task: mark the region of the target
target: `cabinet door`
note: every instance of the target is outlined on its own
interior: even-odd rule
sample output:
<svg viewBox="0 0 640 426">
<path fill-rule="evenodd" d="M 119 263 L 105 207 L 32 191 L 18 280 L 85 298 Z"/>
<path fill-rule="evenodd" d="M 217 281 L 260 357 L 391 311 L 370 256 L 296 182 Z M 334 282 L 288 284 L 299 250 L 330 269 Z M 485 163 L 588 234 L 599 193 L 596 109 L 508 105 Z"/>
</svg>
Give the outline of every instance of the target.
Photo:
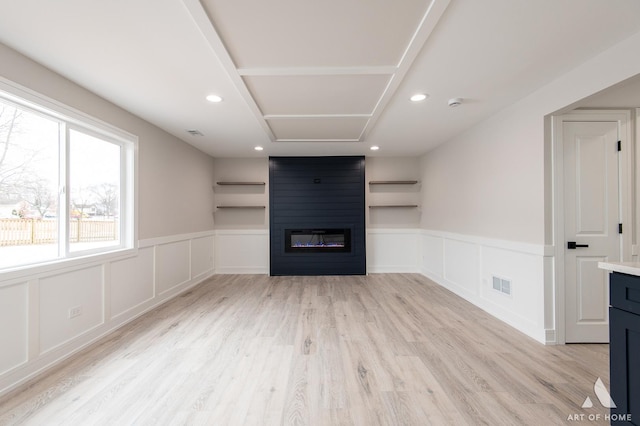
<svg viewBox="0 0 640 426">
<path fill-rule="evenodd" d="M 617 407 L 611 410 L 612 415 L 625 416 L 632 415 L 629 424 L 640 425 L 640 316 L 614 308 L 610 308 L 610 323 L 611 327 L 610 344 L 610 366 L 611 396 Z"/>
<path fill-rule="evenodd" d="M 636 314 L 640 316 L 640 277 L 621 273 L 613 272 L 610 276 L 610 280 L 611 284 L 610 289 L 610 304 L 612 307 Z"/>
</svg>

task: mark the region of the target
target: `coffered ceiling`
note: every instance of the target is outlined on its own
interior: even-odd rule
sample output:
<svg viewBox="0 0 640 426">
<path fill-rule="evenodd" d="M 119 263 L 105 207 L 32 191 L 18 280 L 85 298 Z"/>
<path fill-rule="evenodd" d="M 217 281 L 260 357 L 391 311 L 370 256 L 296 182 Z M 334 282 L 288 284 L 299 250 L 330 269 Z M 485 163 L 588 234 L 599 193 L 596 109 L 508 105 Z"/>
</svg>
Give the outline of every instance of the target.
<svg viewBox="0 0 640 426">
<path fill-rule="evenodd" d="M 404 0 L 400 1 L 374 0 L 113 0 L 0 0 L 0 42 L 14 49 L 215 157 L 285 155 L 420 155 L 460 133 L 616 43 L 640 31 L 640 3 L 636 0 Z M 429 95 L 423 102 L 410 102 L 409 97 L 417 92 Z M 204 98 L 213 93 L 223 98 L 222 103 L 209 103 Z M 450 98 L 463 98 L 461 106 L 451 109 L 447 103 Z M 369 152 L 371 144 L 381 147 L 377 154 Z M 265 148 L 260 154 L 252 149 L 257 144 Z"/>
<path fill-rule="evenodd" d="M 309 4 L 296 0 L 281 0 L 277 2 L 252 2 L 250 11 L 226 0 L 184 0 L 187 8 L 217 56 L 221 59 L 231 78 L 272 142 L 356 142 L 364 139 L 391 98 L 417 55 L 447 7 L 449 0 L 405 0 L 400 8 L 395 2 L 379 1 L 364 3 L 355 1 L 329 0 Z"/>
</svg>

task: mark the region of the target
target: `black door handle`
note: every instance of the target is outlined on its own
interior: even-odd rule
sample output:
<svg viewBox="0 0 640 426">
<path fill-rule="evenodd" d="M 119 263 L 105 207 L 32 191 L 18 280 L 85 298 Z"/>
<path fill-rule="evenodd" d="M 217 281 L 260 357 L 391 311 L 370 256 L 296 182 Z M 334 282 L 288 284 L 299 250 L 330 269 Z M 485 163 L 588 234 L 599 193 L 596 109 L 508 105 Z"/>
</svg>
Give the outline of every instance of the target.
<svg viewBox="0 0 640 426">
<path fill-rule="evenodd" d="M 568 249 L 585 248 L 590 246 L 587 244 L 577 244 L 577 243 L 573 241 L 569 241 L 568 243 L 567 241 L 567 247 Z"/>
</svg>

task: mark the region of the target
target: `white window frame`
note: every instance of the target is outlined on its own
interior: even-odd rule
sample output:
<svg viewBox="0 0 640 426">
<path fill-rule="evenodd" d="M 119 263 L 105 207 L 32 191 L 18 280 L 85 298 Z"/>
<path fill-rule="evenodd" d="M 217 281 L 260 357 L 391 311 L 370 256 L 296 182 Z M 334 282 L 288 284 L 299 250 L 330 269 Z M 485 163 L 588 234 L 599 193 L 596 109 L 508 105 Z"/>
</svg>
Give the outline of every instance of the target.
<svg viewBox="0 0 640 426">
<path fill-rule="evenodd" d="M 0 99 L 33 113 L 52 119 L 60 123 L 60 154 L 64 153 L 59 160 L 60 191 L 64 196 L 59 198 L 65 202 L 59 202 L 59 239 L 58 244 L 61 250 L 58 258 L 32 264 L 18 265 L 0 270 L 0 281 L 25 274 L 44 271 L 78 262 L 100 260 L 104 257 L 128 257 L 136 254 L 138 247 L 137 165 L 138 137 L 114 126 L 22 86 L 0 77 Z M 68 162 L 70 142 L 70 130 L 78 131 L 117 145 L 120 149 L 120 239 L 119 244 L 87 250 L 70 251 L 68 210 L 70 196 L 68 192 L 70 171 Z"/>
</svg>

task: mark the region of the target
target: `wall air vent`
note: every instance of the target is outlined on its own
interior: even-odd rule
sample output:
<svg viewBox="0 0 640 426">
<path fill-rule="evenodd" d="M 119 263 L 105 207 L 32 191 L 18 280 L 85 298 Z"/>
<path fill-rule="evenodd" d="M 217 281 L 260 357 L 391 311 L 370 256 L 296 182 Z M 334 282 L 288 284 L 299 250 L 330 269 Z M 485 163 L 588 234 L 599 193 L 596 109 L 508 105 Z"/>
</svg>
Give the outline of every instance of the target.
<svg viewBox="0 0 640 426">
<path fill-rule="evenodd" d="M 493 289 L 497 291 L 506 295 L 511 295 L 511 281 L 509 280 L 494 276 L 492 278 L 493 285 Z"/>
<path fill-rule="evenodd" d="M 204 136 L 199 130 L 193 129 L 188 129 L 187 132 L 188 133 L 193 136 Z"/>
</svg>

